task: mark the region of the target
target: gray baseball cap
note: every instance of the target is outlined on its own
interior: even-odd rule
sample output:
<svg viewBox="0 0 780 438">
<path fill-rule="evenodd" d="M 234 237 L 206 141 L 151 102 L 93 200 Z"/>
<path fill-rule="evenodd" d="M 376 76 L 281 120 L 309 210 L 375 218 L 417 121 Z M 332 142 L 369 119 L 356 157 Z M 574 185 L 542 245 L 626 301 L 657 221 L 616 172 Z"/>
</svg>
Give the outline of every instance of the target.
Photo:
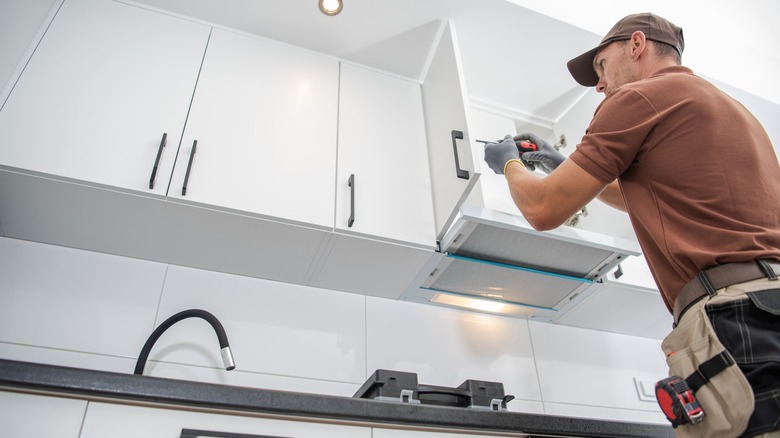
<svg viewBox="0 0 780 438">
<path fill-rule="evenodd" d="M 602 40 L 598 46 L 569 61 L 567 66 L 572 76 L 579 84 L 589 87 L 597 85 L 599 79 L 594 69 L 593 61 L 598 51 L 615 41 L 629 40 L 634 31 L 642 31 L 647 39 L 671 45 L 681 56 L 684 48 L 683 30 L 667 20 L 651 13 L 642 13 L 627 16 L 617 22 Z"/>
</svg>

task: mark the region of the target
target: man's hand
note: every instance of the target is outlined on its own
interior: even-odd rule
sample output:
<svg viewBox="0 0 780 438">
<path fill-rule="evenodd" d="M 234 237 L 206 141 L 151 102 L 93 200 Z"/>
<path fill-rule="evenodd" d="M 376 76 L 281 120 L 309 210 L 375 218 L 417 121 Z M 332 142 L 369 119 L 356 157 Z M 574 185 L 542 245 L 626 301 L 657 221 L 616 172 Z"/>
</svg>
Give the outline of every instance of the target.
<svg viewBox="0 0 780 438">
<path fill-rule="evenodd" d="M 511 160 L 520 160 L 520 155 L 519 150 L 511 136 L 507 135 L 500 143 L 489 143 L 485 144 L 485 161 L 494 172 L 498 174 L 504 174 L 505 164 Z"/>
<path fill-rule="evenodd" d="M 521 158 L 526 164 L 529 169 L 537 168 L 548 174 L 557 168 L 566 158 L 545 141 L 531 133 L 523 133 L 514 137 L 514 142 L 524 141 L 528 141 L 537 145 L 538 150 L 534 152 L 526 152 L 522 154 Z"/>
</svg>

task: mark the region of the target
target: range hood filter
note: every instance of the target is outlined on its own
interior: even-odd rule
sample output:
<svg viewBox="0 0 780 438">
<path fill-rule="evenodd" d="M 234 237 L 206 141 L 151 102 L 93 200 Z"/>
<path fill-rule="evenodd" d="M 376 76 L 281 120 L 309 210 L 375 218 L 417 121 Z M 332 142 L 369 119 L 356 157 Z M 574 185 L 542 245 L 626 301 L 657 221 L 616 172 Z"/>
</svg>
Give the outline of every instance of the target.
<svg viewBox="0 0 780 438">
<path fill-rule="evenodd" d="M 497 300 L 515 304 L 552 309 L 568 296 L 572 295 L 584 286 L 593 282 L 589 279 L 579 278 L 520 267 L 453 255 L 449 255 L 441 263 L 438 270 L 424 283 L 422 287 L 435 291 L 448 292 Z"/>
</svg>

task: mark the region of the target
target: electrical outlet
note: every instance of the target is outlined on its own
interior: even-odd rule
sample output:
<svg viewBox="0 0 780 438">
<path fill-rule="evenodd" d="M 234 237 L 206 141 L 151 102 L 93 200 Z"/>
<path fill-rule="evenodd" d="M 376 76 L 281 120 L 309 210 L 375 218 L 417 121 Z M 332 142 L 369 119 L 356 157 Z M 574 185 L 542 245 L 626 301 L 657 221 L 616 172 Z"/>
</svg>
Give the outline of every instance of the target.
<svg viewBox="0 0 780 438">
<path fill-rule="evenodd" d="M 640 401 L 656 401 L 655 388 L 655 382 L 640 379 L 635 377 L 634 380 L 635 385 Z"/>
</svg>

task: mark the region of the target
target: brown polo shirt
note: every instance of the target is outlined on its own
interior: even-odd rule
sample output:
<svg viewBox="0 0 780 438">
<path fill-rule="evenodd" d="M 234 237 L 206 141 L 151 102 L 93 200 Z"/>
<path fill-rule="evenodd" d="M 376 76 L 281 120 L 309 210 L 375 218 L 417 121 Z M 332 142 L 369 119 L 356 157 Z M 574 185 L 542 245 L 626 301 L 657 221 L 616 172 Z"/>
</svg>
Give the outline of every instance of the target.
<svg viewBox="0 0 780 438">
<path fill-rule="evenodd" d="M 652 77 L 623 86 L 604 99 L 597 109 L 585 135 L 570 158 L 583 169 L 604 183 L 618 179 L 629 215 L 640 244 L 665 303 L 670 310 L 681 288 L 701 270 L 719 264 L 766 258 L 780 261 L 780 169 L 777 156 L 763 127 L 742 105 L 684 66 L 662 69 Z"/>
</svg>

